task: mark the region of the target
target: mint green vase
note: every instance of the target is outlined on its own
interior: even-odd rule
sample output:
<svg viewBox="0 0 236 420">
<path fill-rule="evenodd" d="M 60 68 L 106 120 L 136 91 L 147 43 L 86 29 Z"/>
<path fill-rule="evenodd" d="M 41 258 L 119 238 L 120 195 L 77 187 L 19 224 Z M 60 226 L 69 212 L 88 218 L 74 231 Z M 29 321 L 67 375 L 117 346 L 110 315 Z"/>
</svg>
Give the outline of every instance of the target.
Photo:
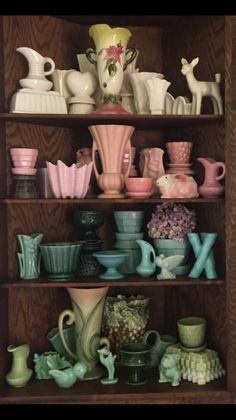
<svg viewBox="0 0 236 420">
<path fill-rule="evenodd" d="M 40 274 L 40 263 L 41 255 L 39 251 L 39 245 L 41 242 L 44 234 L 39 233 L 35 233 L 31 235 L 18 234 L 17 237 L 19 241 L 21 249 L 21 253 L 17 253 L 20 269 L 20 277 L 27 280 L 39 278 Z"/>
</svg>

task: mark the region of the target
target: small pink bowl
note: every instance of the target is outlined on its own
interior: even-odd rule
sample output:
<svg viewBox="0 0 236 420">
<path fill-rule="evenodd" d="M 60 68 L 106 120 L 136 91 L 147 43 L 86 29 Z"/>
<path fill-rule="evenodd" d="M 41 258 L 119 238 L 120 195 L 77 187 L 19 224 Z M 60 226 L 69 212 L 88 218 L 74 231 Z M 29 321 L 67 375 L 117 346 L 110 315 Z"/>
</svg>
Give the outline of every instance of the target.
<svg viewBox="0 0 236 420">
<path fill-rule="evenodd" d="M 135 192 L 133 193 L 139 192 L 143 192 L 141 193 L 147 192 L 151 192 L 153 187 L 153 181 L 152 177 L 131 177 L 125 179 L 125 184 L 128 191 L 129 192 Z"/>
</svg>

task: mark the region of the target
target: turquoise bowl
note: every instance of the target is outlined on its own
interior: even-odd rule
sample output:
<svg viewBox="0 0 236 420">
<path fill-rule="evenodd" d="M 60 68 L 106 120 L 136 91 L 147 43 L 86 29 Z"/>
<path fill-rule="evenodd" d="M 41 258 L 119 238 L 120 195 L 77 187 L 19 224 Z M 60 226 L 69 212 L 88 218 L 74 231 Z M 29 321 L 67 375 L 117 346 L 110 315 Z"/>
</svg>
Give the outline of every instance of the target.
<svg viewBox="0 0 236 420">
<path fill-rule="evenodd" d="M 72 242 L 64 242 L 60 243 L 48 243 L 40 245 L 40 249 L 42 256 L 45 268 L 48 274 L 48 279 L 58 280 L 62 280 L 74 277 L 76 271 L 78 266 L 78 259 L 80 251 L 82 246 L 80 243 Z"/>
<path fill-rule="evenodd" d="M 106 272 L 100 275 L 99 274 L 99 278 L 107 280 L 112 280 L 119 279 L 124 277 L 124 275 L 120 273 L 117 269 L 117 267 L 123 263 L 126 257 L 128 257 L 128 253 L 123 251 L 115 250 L 106 250 L 104 251 L 100 251 L 93 253 L 93 256 L 97 258 L 100 264 L 107 268 Z"/>
</svg>

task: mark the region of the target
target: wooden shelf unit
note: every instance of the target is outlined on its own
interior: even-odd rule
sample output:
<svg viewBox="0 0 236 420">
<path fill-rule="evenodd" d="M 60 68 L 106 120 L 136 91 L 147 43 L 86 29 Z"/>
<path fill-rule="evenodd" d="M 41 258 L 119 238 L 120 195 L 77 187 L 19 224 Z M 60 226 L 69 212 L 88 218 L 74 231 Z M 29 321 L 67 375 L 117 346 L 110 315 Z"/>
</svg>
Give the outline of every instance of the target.
<svg viewBox="0 0 236 420">
<path fill-rule="evenodd" d="M 0 404 L 70 403 L 81 404 L 143 403 L 162 404 L 216 403 L 229 404 L 236 401 L 236 263 L 236 139 L 236 92 L 232 75 L 236 65 L 235 42 L 236 16 L 123 16 L 117 20 L 117 16 L 26 16 L 0 16 L 0 60 L 2 70 L 0 78 L 0 221 L 0 277 L 2 281 L 0 289 Z M 105 223 L 98 233 L 106 250 L 114 243 L 114 226 L 113 210 L 118 209 L 145 209 L 145 225 L 155 206 L 165 200 L 154 197 L 147 200 L 120 199 L 111 201 L 94 198 L 81 200 L 57 199 L 15 200 L 10 198 L 11 166 L 9 151 L 10 147 L 30 147 L 39 149 L 38 167 L 44 167 L 47 160 L 55 163 L 58 158 L 70 165 L 75 159 L 76 150 L 82 147 L 90 147 L 92 140 L 87 127 L 92 124 L 130 124 L 136 127 L 131 142 L 137 149 L 137 154 L 144 147 L 165 147 L 166 142 L 173 139 L 193 141 L 193 167 L 198 182 L 203 181 L 203 172 L 196 160 L 197 156 L 210 157 L 227 162 L 225 198 L 210 199 L 174 200 L 197 210 L 198 231 L 216 231 L 218 235 L 215 250 L 218 280 L 208 280 L 201 278 L 197 281 L 179 277 L 174 281 L 159 282 L 153 278 L 143 279 L 135 275 L 110 283 L 109 294 L 134 294 L 141 293 L 151 298 L 150 317 L 147 328 L 156 330 L 162 333 L 177 335 L 176 321 L 183 316 L 196 315 L 207 317 L 207 345 L 218 352 L 227 373 L 226 377 L 201 387 L 183 380 L 178 389 L 166 384 L 158 384 L 158 372 L 151 370 L 148 383 L 139 387 L 133 387 L 125 384 L 123 371 L 118 369 L 119 383 L 110 387 L 103 387 L 99 381 L 82 382 L 67 390 L 58 388 L 52 380 L 42 381 L 33 380 L 21 389 L 13 389 L 5 383 L 5 376 L 11 365 L 11 360 L 6 349 L 9 344 L 29 343 L 31 350 L 29 364 L 33 368 L 32 355 L 50 350 L 50 344 L 45 337 L 48 331 L 57 325 L 58 314 L 71 306 L 66 287 L 91 287 L 108 285 L 99 279 L 78 279 L 65 282 L 51 282 L 44 278 L 34 282 L 19 280 L 19 270 L 17 258 L 18 247 L 16 235 L 22 233 L 43 232 L 43 242 L 75 240 L 75 229 L 71 215 L 74 208 L 97 209 L 103 212 Z M 214 80 L 214 73 L 222 73 L 221 90 L 224 102 L 224 116 L 213 116 L 210 101 L 204 100 L 201 116 L 148 116 L 140 115 L 122 116 L 18 114 L 9 112 L 10 99 L 19 87 L 18 81 L 27 74 L 27 64 L 24 58 L 15 51 L 19 45 L 27 46 L 36 50 L 43 55 L 53 58 L 58 69 L 78 68 L 76 56 L 94 45 L 88 34 L 89 24 L 106 22 L 111 25 L 128 26 L 133 34 L 129 44 L 139 50 L 138 66 L 141 71 L 161 71 L 171 83 L 170 92 L 174 96 L 191 96 L 185 78 L 181 73 L 181 58 L 201 58 L 194 74 L 200 80 Z"/>
</svg>

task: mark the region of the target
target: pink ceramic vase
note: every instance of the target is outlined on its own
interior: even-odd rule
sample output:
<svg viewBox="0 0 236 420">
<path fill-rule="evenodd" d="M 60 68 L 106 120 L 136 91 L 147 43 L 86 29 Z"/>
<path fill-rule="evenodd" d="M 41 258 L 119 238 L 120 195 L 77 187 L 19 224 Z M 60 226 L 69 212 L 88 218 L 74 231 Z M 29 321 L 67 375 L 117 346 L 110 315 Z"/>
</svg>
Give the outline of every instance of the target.
<svg viewBox="0 0 236 420">
<path fill-rule="evenodd" d="M 93 137 L 92 156 L 95 175 L 100 188 L 105 192 L 99 195 L 99 198 L 121 198 L 125 196 L 121 192 L 124 186 L 124 181 L 130 171 L 131 161 L 130 159 L 126 174 L 122 174 L 122 167 L 124 154 L 127 150 L 131 157 L 131 144 L 130 139 L 135 127 L 123 125 L 98 125 L 96 126 L 90 126 L 89 129 Z M 96 150 L 99 153 L 102 165 L 102 172 L 100 175 L 96 166 Z"/>
</svg>

